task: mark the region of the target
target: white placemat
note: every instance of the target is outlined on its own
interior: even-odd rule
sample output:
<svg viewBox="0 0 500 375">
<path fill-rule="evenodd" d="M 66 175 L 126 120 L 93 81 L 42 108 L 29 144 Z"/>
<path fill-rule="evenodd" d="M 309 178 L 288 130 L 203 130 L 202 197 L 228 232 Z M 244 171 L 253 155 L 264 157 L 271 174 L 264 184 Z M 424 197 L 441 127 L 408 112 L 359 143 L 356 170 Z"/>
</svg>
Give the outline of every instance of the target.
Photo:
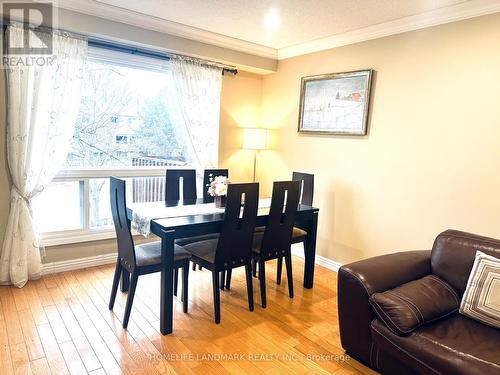
<svg viewBox="0 0 500 375">
<path fill-rule="evenodd" d="M 224 213 L 224 208 L 216 208 L 214 203 L 197 204 L 171 207 L 166 207 L 164 201 L 159 202 L 139 203 L 129 205 L 129 208 L 133 211 L 131 225 L 132 229 L 146 237 L 148 237 L 150 233 L 150 228 L 151 220 L 155 219 L 185 216 Z M 259 208 L 263 208 L 270 207 L 271 198 L 259 199 Z"/>
</svg>

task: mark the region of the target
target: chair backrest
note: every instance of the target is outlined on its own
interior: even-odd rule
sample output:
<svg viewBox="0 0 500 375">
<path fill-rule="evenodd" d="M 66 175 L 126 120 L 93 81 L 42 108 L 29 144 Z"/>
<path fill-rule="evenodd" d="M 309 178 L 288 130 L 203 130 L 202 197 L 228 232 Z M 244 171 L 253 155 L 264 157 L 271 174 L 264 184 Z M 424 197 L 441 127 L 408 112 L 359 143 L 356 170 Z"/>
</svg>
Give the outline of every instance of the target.
<svg viewBox="0 0 500 375">
<path fill-rule="evenodd" d="M 217 176 L 222 176 L 229 177 L 229 170 L 227 169 L 205 169 L 204 171 L 203 186 L 203 201 L 207 203 L 211 203 L 214 202 L 214 197 L 209 194 L 208 192 L 208 188 L 210 184 L 210 180 L 211 178 L 215 178 Z"/>
<path fill-rule="evenodd" d="M 229 184 L 227 195 L 223 226 L 218 243 L 215 256 L 215 265 L 217 269 L 223 269 L 240 266 L 247 263 L 251 260 L 253 239 L 257 215 L 259 194 L 259 183 L 243 183 L 241 184 Z"/>
<path fill-rule="evenodd" d="M 110 196 L 111 210 L 116 234 L 118 250 L 118 255 L 122 260 L 122 264 L 126 267 L 128 271 L 132 271 L 136 264 L 135 255 L 134 244 L 130 228 L 130 222 L 127 217 L 126 198 L 126 185 L 125 181 L 114 177 L 110 177 Z"/>
<path fill-rule="evenodd" d="M 188 200 L 197 198 L 196 187 L 196 171 L 193 169 L 167 169 L 166 174 L 165 201 L 180 200 L 180 181 L 182 177 L 183 183 L 183 199 Z"/>
<path fill-rule="evenodd" d="M 314 176 L 313 174 L 298 172 L 293 172 L 292 180 L 297 181 L 295 180 L 301 181 L 301 194 L 300 203 L 304 205 L 311 206 L 313 205 L 314 183 Z"/>
<path fill-rule="evenodd" d="M 274 182 L 269 215 L 262 241 L 261 250 L 261 257 L 268 259 L 272 259 L 290 249 L 292 238 L 292 233 L 299 201 L 300 181 L 282 181 L 280 182 Z"/>
</svg>

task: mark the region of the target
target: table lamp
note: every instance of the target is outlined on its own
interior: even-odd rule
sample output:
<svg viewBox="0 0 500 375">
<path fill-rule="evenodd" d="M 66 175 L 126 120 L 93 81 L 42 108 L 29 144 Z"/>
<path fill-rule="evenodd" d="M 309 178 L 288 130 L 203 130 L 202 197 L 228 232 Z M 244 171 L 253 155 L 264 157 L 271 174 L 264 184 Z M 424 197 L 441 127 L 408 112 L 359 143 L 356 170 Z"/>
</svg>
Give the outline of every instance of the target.
<svg viewBox="0 0 500 375">
<path fill-rule="evenodd" d="M 254 159 L 253 178 L 253 182 L 255 182 L 257 157 L 257 152 L 261 150 L 265 150 L 267 147 L 267 129 L 263 128 L 243 128 L 243 149 L 254 150 Z"/>
</svg>

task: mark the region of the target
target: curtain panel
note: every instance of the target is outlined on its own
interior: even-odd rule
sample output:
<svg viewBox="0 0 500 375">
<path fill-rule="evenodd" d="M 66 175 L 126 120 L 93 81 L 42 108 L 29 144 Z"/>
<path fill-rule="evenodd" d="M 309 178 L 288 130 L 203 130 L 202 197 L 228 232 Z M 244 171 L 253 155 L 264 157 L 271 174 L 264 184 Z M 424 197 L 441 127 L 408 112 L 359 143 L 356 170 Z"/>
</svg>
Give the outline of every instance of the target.
<svg viewBox="0 0 500 375">
<path fill-rule="evenodd" d="M 222 67 L 210 65 L 183 57 L 177 56 L 171 58 L 170 64 L 174 85 L 174 91 L 172 95 L 178 100 L 175 104 L 170 106 L 173 120 L 178 122 L 185 130 L 189 144 L 190 153 L 199 170 L 218 167 L 218 157 L 220 110 L 220 100 L 222 81 Z"/>
<path fill-rule="evenodd" d="M 38 279 L 41 275 L 41 245 L 35 226 L 31 209 L 31 202 L 51 181 L 63 165 L 68 151 L 81 98 L 81 85 L 87 52 L 87 41 L 70 37 L 67 33 L 62 34 L 52 33 L 54 64 L 6 66 L 7 88 L 7 148 L 9 169 L 12 177 L 11 202 L 10 211 L 5 238 L 0 255 L 0 284 L 21 287 L 30 279 Z M 25 30 L 19 26 L 8 26 L 6 34 L 6 42 L 15 45 L 23 45 L 22 40 Z"/>
</svg>

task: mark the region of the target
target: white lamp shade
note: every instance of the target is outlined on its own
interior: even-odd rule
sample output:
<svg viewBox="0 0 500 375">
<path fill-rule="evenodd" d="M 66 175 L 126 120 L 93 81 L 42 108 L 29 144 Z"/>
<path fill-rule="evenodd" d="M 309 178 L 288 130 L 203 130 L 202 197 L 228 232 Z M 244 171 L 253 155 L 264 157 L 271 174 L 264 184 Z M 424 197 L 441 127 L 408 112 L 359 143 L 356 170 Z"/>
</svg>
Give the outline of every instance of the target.
<svg viewBox="0 0 500 375">
<path fill-rule="evenodd" d="M 263 128 L 243 128 L 243 149 L 258 150 L 263 150 L 267 148 L 267 129 Z"/>
</svg>

